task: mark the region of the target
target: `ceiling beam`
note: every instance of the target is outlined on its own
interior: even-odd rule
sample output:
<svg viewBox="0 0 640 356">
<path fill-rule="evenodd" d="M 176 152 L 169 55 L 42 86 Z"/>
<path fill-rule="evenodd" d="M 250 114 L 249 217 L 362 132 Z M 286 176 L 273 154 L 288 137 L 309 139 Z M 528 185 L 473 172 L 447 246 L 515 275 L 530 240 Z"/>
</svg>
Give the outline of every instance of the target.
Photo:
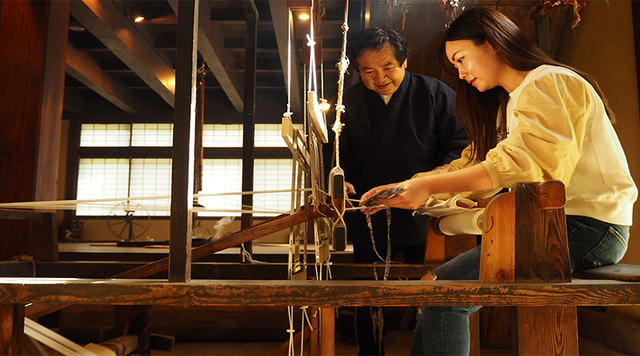
<svg viewBox="0 0 640 356">
<path fill-rule="evenodd" d="M 134 72 L 169 104 L 173 107 L 174 101 L 175 71 L 162 58 L 114 3 L 110 1 L 84 0 L 80 1 L 71 1 L 71 14 L 87 29 L 108 48 L 126 65 Z"/>
<path fill-rule="evenodd" d="M 291 108 L 292 113 L 298 112 L 303 117 L 302 104 L 298 66 L 297 51 L 295 48 L 295 38 L 293 30 L 293 24 L 290 20 L 290 12 L 287 1 L 277 0 L 269 0 L 269 5 L 279 53 L 280 60 L 283 71 L 285 85 L 289 91 Z M 291 68 L 289 71 L 289 52 L 291 55 Z M 289 80 L 290 73 L 290 90 L 287 84 Z M 291 35 L 291 42 L 289 39 L 289 27 Z"/>
<path fill-rule="evenodd" d="M 231 54 L 225 51 L 224 44 L 225 39 L 219 26 L 211 21 L 211 9 L 209 1 L 200 1 L 199 17 L 198 50 L 200 54 L 221 86 L 233 106 L 238 113 L 242 113 L 244 108 L 244 102 L 242 94 L 244 90 L 243 83 L 234 69 L 235 62 Z M 168 0 L 168 2 L 176 14 L 178 14 L 178 0 Z"/>
<path fill-rule="evenodd" d="M 76 50 L 71 44 L 67 44 L 66 67 L 66 72 L 71 76 L 122 110 L 128 113 L 137 113 L 136 109 L 138 102 L 134 93 L 130 90 L 125 89 L 120 79 L 116 76 L 110 73 L 103 71 L 98 64 L 89 53 Z"/>
</svg>

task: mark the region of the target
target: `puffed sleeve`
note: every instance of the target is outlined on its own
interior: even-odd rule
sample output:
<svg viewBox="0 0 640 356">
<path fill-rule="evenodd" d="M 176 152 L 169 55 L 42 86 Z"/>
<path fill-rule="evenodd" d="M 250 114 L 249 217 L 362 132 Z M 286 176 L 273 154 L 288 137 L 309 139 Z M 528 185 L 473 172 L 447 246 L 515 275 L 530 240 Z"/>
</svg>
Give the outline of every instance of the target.
<svg viewBox="0 0 640 356">
<path fill-rule="evenodd" d="M 415 174 L 412 178 L 417 178 L 436 175 L 459 170 L 478 164 L 478 161 L 470 161 L 469 159 L 472 153 L 472 145 L 468 145 L 461 153 L 461 157 L 451 162 L 447 170 L 443 170 L 439 169 Z M 503 188 L 499 187 L 497 188 L 478 191 L 442 193 L 434 194 L 431 197 L 441 200 L 445 200 L 457 195 L 464 198 L 476 201 L 493 196 L 499 192 Z"/>
<path fill-rule="evenodd" d="M 487 153 L 486 161 L 482 162 L 489 173 L 495 186 L 510 187 L 513 183 L 525 181 L 543 181 L 555 179 L 568 184 L 580 158 L 587 129 L 587 114 L 592 104 L 592 99 L 586 83 L 581 78 L 559 73 L 551 73 L 535 80 L 525 86 L 516 100 L 512 114 L 516 124 L 509 134 L 508 137 Z"/>
</svg>

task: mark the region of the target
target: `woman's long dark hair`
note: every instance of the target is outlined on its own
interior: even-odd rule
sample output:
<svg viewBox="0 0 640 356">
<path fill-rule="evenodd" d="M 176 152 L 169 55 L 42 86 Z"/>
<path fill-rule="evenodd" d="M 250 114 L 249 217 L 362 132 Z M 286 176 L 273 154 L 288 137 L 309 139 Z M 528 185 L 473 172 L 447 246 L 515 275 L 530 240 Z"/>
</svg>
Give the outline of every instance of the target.
<svg viewBox="0 0 640 356">
<path fill-rule="evenodd" d="M 603 101 L 609 118 L 613 121 L 615 117 L 594 77 L 556 61 L 529 40 L 520 29 L 507 16 L 493 9 L 479 7 L 466 10 L 450 25 L 441 43 L 439 59 L 442 67 L 447 70 L 448 61 L 446 57 L 445 47 L 447 42 L 459 40 L 470 40 L 476 45 L 481 45 L 488 41 L 501 60 L 510 67 L 520 71 L 529 71 L 541 65 L 546 64 L 564 67 L 576 72 L 592 85 Z M 498 118 L 506 118 L 506 105 L 509 98 L 509 93 L 501 87 L 496 87 L 481 93 L 462 79 L 458 84 L 456 106 L 456 116 L 466 131 L 473 145 L 473 153 L 470 160 L 484 160 L 488 151 L 498 143 Z"/>
</svg>

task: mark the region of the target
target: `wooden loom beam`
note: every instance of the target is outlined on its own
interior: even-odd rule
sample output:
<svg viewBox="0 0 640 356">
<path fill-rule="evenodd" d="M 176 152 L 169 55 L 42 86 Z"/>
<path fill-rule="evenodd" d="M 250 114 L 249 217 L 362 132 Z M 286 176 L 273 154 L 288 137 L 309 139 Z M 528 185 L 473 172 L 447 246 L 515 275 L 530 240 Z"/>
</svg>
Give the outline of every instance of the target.
<svg viewBox="0 0 640 356">
<path fill-rule="evenodd" d="M 519 184 L 514 186 L 514 192 L 503 194 L 492 201 L 487 207 L 487 224 L 484 229 L 481 281 L 308 281 L 204 280 L 176 283 L 161 281 L 118 279 L 111 280 L 15 278 L 0 278 L 0 303 L 18 305 L 30 303 L 131 305 L 220 306 L 244 305 L 250 306 L 316 305 L 322 307 L 355 306 L 372 305 L 376 306 L 455 305 L 516 306 L 518 343 L 516 352 L 520 354 L 577 354 L 577 334 L 574 310 L 576 306 L 603 305 L 640 305 L 640 283 L 636 281 L 592 280 L 567 280 L 566 271 L 568 252 L 566 245 L 566 230 L 563 226 L 563 195 L 557 194 L 562 186 L 556 182 Z M 525 240 L 531 239 L 538 242 L 525 242 L 531 249 L 516 248 Z M 514 254 L 525 263 L 511 262 Z M 305 214 L 304 219 L 313 217 Z"/>
<path fill-rule="evenodd" d="M 326 205 L 320 205 L 317 209 L 314 207 L 308 207 L 303 209 L 297 213 L 289 215 L 281 215 L 254 225 L 250 227 L 195 248 L 190 252 L 194 261 L 223 250 L 267 235 L 298 224 L 303 223 L 316 218 L 325 217 L 332 217 L 334 213 L 332 209 Z M 110 277 L 109 279 L 138 279 L 147 277 L 156 273 L 168 270 L 170 257 L 159 260 Z M 68 305 L 60 305 L 56 306 L 31 304 L 27 309 L 26 315 L 33 318 L 39 317 L 64 308 Z"/>
<path fill-rule="evenodd" d="M 420 305 L 429 306 L 459 306 L 474 305 L 497 306 L 561 306 L 574 305 L 587 306 L 640 305 L 640 282 L 627 282 L 607 280 L 576 280 L 566 283 L 535 282 L 529 283 L 489 283 L 477 281 L 425 281 L 413 280 L 407 281 L 333 280 L 317 281 L 295 280 L 198 280 L 184 283 L 138 279 L 116 279 L 112 280 L 60 278 L 0 278 L 0 303 L 48 303 L 52 305 L 86 304 L 105 305 L 163 305 L 187 307 L 194 306 L 268 306 L 311 305 L 332 307 L 345 306 L 380 306 L 399 307 Z"/>
</svg>

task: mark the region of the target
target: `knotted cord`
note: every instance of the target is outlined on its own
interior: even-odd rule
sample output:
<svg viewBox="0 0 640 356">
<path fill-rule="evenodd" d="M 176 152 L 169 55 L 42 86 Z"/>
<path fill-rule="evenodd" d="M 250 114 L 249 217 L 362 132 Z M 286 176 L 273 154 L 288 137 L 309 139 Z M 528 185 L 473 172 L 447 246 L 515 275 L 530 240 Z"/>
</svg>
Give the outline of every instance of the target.
<svg viewBox="0 0 640 356">
<path fill-rule="evenodd" d="M 346 72 L 349 65 L 349 60 L 346 54 L 348 26 L 348 13 L 349 1 L 346 0 L 345 5 L 344 22 L 342 26 L 343 34 L 343 39 L 340 62 L 338 64 L 339 71 L 338 90 L 336 108 L 336 117 L 332 129 L 335 134 L 335 158 L 336 167 L 340 170 L 339 147 L 339 140 L 342 129 L 344 125 L 341 121 L 341 115 L 345 112 L 345 108 L 343 104 L 344 78 Z"/>
<path fill-rule="evenodd" d="M 345 108 L 343 104 L 344 82 L 344 77 L 349 65 L 349 61 L 346 54 L 348 26 L 348 17 L 349 1 L 345 0 L 344 21 L 341 27 L 343 31 L 343 38 L 340 61 L 337 65 L 339 69 L 338 90 L 337 97 L 335 121 L 332 126 L 332 130 L 335 134 L 334 145 L 335 164 L 330 173 L 330 188 L 332 199 L 332 205 L 337 217 L 333 230 L 334 247 L 337 249 L 342 249 L 346 247 L 347 231 L 346 223 L 344 219 L 345 208 L 347 199 L 346 182 L 343 171 L 340 166 L 340 137 L 342 129 L 344 125 L 341 120 L 341 115 L 345 112 Z"/>
</svg>

